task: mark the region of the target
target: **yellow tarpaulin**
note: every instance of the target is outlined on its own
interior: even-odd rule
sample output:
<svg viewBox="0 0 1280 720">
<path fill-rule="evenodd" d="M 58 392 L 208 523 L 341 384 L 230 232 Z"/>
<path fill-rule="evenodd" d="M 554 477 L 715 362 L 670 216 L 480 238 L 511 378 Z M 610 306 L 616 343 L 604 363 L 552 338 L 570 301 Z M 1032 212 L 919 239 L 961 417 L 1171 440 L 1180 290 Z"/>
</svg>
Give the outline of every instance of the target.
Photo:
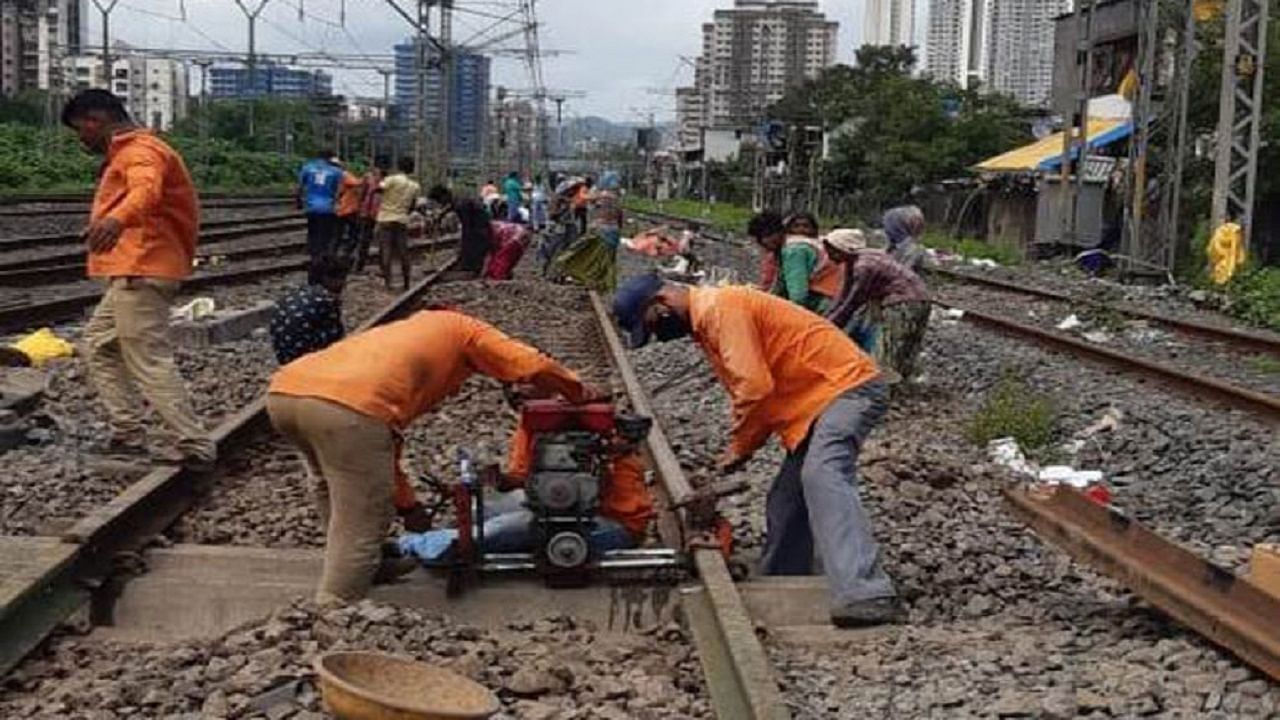
<svg viewBox="0 0 1280 720">
<path fill-rule="evenodd" d="M 1239 224 L 1232 222 L 1225 222 L 1213 233 L 1207 248 L 1207 254 L 1210 266 L 1210 272 L 1213 282 L 1220 285 L 1227 283 L 1239 268 L 1244 264 L 1246 257 L 1242 239 L 1242 229 Z"/>
<path fill-rule="evenodd" d="M 1041 164 L 1047 160 L 1052 160 L 1061 156 L 1064 148 L 1064 133 L 1059 132 L 1027 145 L 988 159 L 975 166 L 976 170 L 988 172 L 1028 172 L 1040 169 Z M 1127 119 L 1095 118 L 1089 120 L 1087 138 L 1091 145 L 1104 136 L 1117 130 L 1128 123 Z"/>
</svg>

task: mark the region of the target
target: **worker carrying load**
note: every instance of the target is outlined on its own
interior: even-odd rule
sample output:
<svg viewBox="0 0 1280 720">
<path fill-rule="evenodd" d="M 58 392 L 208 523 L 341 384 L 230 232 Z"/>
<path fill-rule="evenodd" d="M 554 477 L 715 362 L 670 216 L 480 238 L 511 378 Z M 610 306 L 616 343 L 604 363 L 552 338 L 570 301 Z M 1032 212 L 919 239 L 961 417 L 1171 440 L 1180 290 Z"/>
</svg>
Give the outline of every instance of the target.
<svg viewBox="0 0 1280 720">
<path fill-rule="evenodd" d="M 317 507 L 327 534 L 324 567 L 317 598 L 320 602 L 355 600 L 365 595 L 380 569 L 382 542 L 391 523 L 402 433 L 413 421 L 456 392 L 475 371 L 508 382 L 530 383 L 546 393 L 559 395 L 574 403 L 585 403 L 599 396 L 573 373 L 550 358 L 481 321 L 450 309 L 427 309 L 402 320 L 354 335 L 284 366 L 273 377 L 268 390 L 267 409 L 275 428 L 299 448 L 315 487 Z"/>
<path fill-rule="evenodd" d="M 830 584 L 832 623 L 842 627 L 900 621 L 905 613 L 892 582 L 880 564 L 880 553 L 857 490 L 857 458 L 864 441 L 886 412 L 886 386 L 874 361 L 830 322 L 785 300 L 747 287 L 691 287 L 665 282 L 654 274 L 629 279 L 616 294 L 612 312 L 634 348 L 643 346 L 652 335 L 662 342 L 692 336 L 730 395 L 733 407 L 732 441 L 720 463 L 721 472 L 736 472 L 775 433 L 788 453 L 768 493 L 763 568 L 767 575 L 811 575 L 816 540 Z"/>
</svg>

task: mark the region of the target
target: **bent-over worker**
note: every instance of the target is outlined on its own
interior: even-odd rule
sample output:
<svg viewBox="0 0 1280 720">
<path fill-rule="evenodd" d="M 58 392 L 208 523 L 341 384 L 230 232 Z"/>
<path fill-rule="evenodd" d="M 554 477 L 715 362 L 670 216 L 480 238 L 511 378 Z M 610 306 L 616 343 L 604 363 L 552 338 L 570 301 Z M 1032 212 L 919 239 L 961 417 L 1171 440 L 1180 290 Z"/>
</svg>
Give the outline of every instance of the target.
<svg viewBox="0 0 1280 720">
<path fill-rule="evenodd" d="M 931 311 L 927 286 L 913 271 L 883 251 L 868 248 L 863 233 L 856 229 L 836 229 L 825 235 L 824 242 L 831 257 L 845 266 L 844 289 L 827 316 L 830 321 L 850 334 L 863 349 L 873 354 L 884 369 L 891 370 L 899 379 L 909 381 L 916 375 L 918 360 Z"/>
<path fill-rule="evenodd" d="M 415 420 L 455 392 L 475 371 L 508 382 L 525 382 L 579 404 L 597 395 L 579 381 L 576 375 L 540 352 L 509 337 L 488 324 L 452 310 L 423 310 L 408 318 L 355 335 L 290 363 L 275 374 L 268 389 L 267 408 L 274 426 L 300 449 L 315 486 L 316 502 L 327 533 L 324 567 L 317 598 L 322 601 L 359 599 L 367 592 L 380 565 L 380 546 L 392 519 L 401 433 Z"/>
<path fill-rule="evenodd" d="M 107 410 L 112 430 L 106 452 L 113 455 L 146 455 L 144 418 L 135 403 L 139 393 L 178 437 L 175 455 L 160 460 L 175 460 L 195 469 L 209 469 L 216 458 L 216 446 L 195 414 L 176 365 L 169 332 L 170 308 L 182 280 L 190 275 L 197 241 L 199 208 L 196 192 L 181 156 L 155 134 L 132 123 L 121 100 L 107 90 L 93 89 L 81 92 L 69 101 L 62 112 L 62 123 L 75 130 L 86 149 L 104 157 L 88 224 L 83 234 L 88 247 L 87 276 L 104 280 L 104 294 L 83 332 L 89 376 Z"/>
<path fill-rule="evenodd" d="M 733 408 L 732 441 L 720 463 L 726 473 L 739 468 L 775 433 L 788 453 L 767 495 L 764 573 L 771 575 L 812 574 L 815 539 L 830 583 L 832 622 L 843 627 L 898 621 L 905 615 L 893 584 L 880 565 L 880 551 L 857 491 L 857 458 L 863 442 L 886 411 L 886 387 L 873 360 L 828 321 L 785 300 L 745 287 L 690 287 L 666 283 L 653 274 L 634 277 L 617 292 L 612 311 L 634 348 L 644 345 L 651 335 L 665 341 L 691 335 L 731 397 Z"/>
<path fill-rule="evenodd" d="M 279 365 L 283 366 L 302 356 L 324 348 L 343 338 L 345 333 L 341 312 L 341 298 L 347 275 L 348 265 L 345 259 L 331 256 L 322 259 L 317 283 L 309 283 L 291 290 L 277 301 L 268 325 L 273 349 Z"/>
<path fill-rule="evenodd" d="M 843 277 L 843 269 L 829 257 L 818 235 L 818 222 L 811 213 L 801 212 L 789 217 L 786 222 L 786 236 L 778 252 L 778 275 L 773 289 L 774 293 L 819 314 L 824 313 L 839 294 Z"/>
</svg>

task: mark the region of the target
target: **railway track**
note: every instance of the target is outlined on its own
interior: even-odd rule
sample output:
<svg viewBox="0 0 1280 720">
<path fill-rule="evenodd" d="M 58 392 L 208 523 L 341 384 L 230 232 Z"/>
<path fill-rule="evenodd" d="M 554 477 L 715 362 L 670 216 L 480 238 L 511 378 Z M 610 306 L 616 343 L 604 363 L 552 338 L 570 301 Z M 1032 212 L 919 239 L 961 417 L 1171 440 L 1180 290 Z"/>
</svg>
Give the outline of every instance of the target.
<svg viewBox="0 0 1280 720">
<path fill-rule="evenodd" d="M 971 298 L 953 297 L 944 291 L 934 303 L 963 312 L 963 320 L 1087 360 L 1155 380 L 1173 389 L 1254 413 L 1273 422 L 1280 422 L 1280 398 L 1274 389 L 1280 382 L 1272 373 L 1259 373 L 1251 380 L 1217 378 L 1200 367 L 1187 368 L 1185 355 L 1195 359 L 1207 353 L 1219 362 L 1201 362 L 1217 372 L 1231 371 L 1238 375 L 1248 368 L 1249 358 L 1259 352 L 1274 357 L 1280 354 L 1280 339 L 1272 335 L 1184 319 L 1122 305 L 1099 302 L 1026 285 L 977 276 L 970 273 L 942 269 L 938 274 L 955 282 L 978 284 L 1006 296 L 1002 300 L 987 295 L 979 306 Z M 1044 326 L 1047 321 L 1057 322 L 1073 310 L 1103 312 L 1168 328 L 1193 341 L 1212 341 L 1212 347 L 1194 346 L 1176 348 L 1161 355 L 1139 345 L 1111 347 Z M 1035 298 L 1055 305 L 1051 313 L 1040 307 L 1039 323 L 1009 316 L 1010 296 Z M 682 222 L 702 228 L 703 237 L 739 243 L 743 242 L 707 228 L 707 223 L 664 213 L 631 213 L 665 222 Z M 1001 312 L 990 312 L 989 307 L 1001 307 Z"/>
<path fill-rule="evenodd" d="M 38 216 L 88 216 L 88 198 L 76 200 L 60 200 L 54 201 L 26 199 L 16 202 L 24 204 L 52 205 L 54 207 L 26 208 L 0 206 L 0 219 L 20 218 Z M 202 203 L 202 210 L 219 209 L 237 209 L 282 206 L 292 199 L 282 196 L 261 198 L 219 199 Z M 72 207 L 63 207 L 62 204 L 72 204 Z"/>
<path fill-rule="evenodd" d="M 82 246 L 83 240 L 79 232 L 72 233 L 56 233 L 0 238 L 0 251 L 6 252 L 28 250 L 44 247 L 64 245 Z M 246 218 L 238 218 L 223 220 L 205 221 L 201 223 L 201 230 L 205 232 L 226 230 L 232 228 L 241 228 L 254 225 L 295 220 L 299 217 L 297 212 L 282 213 Z"/>
<path fill-rule="evenodd" d="M 0 662 L 9 670 L 71 611 L 87 607 L 97 621 L 129 620 L 146 591 L 116 586 L 111 575 L 112 558 L 139 547 L 187 513 L 201 512 L 195 480 L 179 470 L 155 469 L 138 479 L 114 499 L 55 537 L 4 538 L 4 559 L 10 570 L 0 587 Z M 756 632 L 746 597 L 736 588 L 720 551 L 695 547 L 689 551 L 688 565 L 698 579 L 675 595 L 685 615 L 703 668 L 706 691 L 719 718 L 778 719 L 789 717 Z M 539 344 L 572 367 L 586 368 L 590 377 L 612 376 L 634 410 L 643 413 L 651 411 L 645 392 L 620 343 L 600 296 L 562 288 L 561 297 L 576 310 L 568 317 L 548 318 L 529 326 L 504 328 Z M 646 445 L 662 515 L 656 526 L 665 547 L 685 547 L 683 510 L 671 510 L 691 495 L 693 489 L 660 427 L 653 428 Z M 492 311 L 494 290 L 475 284 L 439 286 L 439 271 L 424 279 L 361 325 L 368 327 L 404 316 L 427 300 L 455 300 L 481 317 Z M 234 456 L 263 439 L 266 422 L 263 403 L 259 399 L 233 414 L 214 431 L 224 462 L 236 463 Z M 504 307 L 528 309 L 534 287 L 512 287 Z M 164 550 L 156 550 L 156 578 L 144 576 L 133 582 L 138 586 L 161 582 L 169 562 Z M 539 582 L 514 588 L 532 605 L 542 591 Z M 581 595 L 565 594 L 561 612 L 581 601 Z M 188 550 L 207 558 L 212 550 Z M 217 503 L 217 486 L 206 493 Z M 653 597 L 665 597 L 671 591 L 655 590 Z M 471 394 L 468 405 L 484 404 Z M 476 603 L 484 606 L 483 587 Z M 180 556 L 184 545 L 172 550 Z M 555 603 L 555 594 L 543 602 Z"/>
<path fill-rule="evenodd" d="M 102 293 L 100 289 L 91 286 L 69 290 L 52 299 L 33 302 L 20 301 L 9 305 L 0 305 L 0 333 L 36 327 L 45 324 L 74 320 L 100 300 Z M 184 281 L 183 288 L 190 290 L 226 285 L 304 270 L 310 261 L 304 256 L 255 262 L 250 266 L 196 274 Z M 244 250 L 237 253 L 209 253 L 239 259 L 258 258 L 264 255 L 275 255 L 281 252 L 305 250 L 305 242 L 295 241 L 277 247 Z M 434 250 L 456 245 L 456 236 L 418 242 L 409 247 L 414 250 Z M 52 275 L 58 279 L 83 278 L 83 266 L 73 266 L 75 271 L 61 267 Z M 372 256 L 377 258 L 375 249 Z"/>
</svg>

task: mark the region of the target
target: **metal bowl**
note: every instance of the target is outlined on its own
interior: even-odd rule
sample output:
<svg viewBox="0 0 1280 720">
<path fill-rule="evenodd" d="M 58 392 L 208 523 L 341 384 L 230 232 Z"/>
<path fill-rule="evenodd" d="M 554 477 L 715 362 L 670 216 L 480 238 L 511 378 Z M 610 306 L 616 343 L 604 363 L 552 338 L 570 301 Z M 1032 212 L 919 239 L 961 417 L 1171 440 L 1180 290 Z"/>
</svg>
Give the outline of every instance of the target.
<svg viewBox="0 0 1280 720">
<path fill-rule="evenodd" d="M 314 663 L 324 703 L 330 712 L 345 720 L 482 720 L 496 714 L 500 708 L 498 698 L 485 687 L 451 671 L 405 658 L 370 652 L 332 652 L 317 658 Z"/>
</svg>

